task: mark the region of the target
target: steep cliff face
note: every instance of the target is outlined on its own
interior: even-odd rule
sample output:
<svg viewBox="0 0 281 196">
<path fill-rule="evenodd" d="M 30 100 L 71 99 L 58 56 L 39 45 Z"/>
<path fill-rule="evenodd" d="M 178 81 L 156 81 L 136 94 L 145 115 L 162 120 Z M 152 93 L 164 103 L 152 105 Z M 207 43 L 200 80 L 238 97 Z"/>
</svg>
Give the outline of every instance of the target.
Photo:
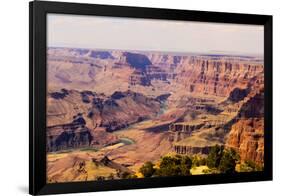
<svg viewBox="0 0 281 196">
<path fill-rule="evenodd" d="M 174 151 L 179 154 L 186 154 L 190 155 L 199 154 L 205 154 L 205 155 L 209 153 L 209 152 L 212 147 L 212 146 L 197 147 L 189 146 L 175 145 L 174 147 Z"/>
<path fill-rule="evenodd" d="M 174 68 L 179 65 L 185 64 L 189 64 L 190 58 L 189 56 L 185 55 L 176 54 L 172 54 L 166 53 L 168 54 L 159 53 L 155 52 L 155 53 L 152 52 L 147 54 L 148 58 L 154 63 L 152 64 L 156 64 L 160 65 L 165 68 L 170 68 L 168 69 Z"/>
<path fill-rule="evenodd" d="M 148 59 L 146 55 L 135 53 L 128 52 L 124 52 L 123 54 L 126 58 L 127 63 L 133 67 L 133 68 L 138 69 L 142 71 L 145 71 L 148 66 L 152 64 L 149 59 Z"/>
<path fill-rule="evenodd" d="M 137 85 L 146 86 L 150 86 L 151 84 L 151 80 L 148 76 L 146 72 L 139 70 L 134 70 L 134 71 L 130 76 L 129 80 L 129 84 L 133 86 Z"/>
<path fill-rule="evenodd" d="M 264 89 L 260 89 L 262 90 L 256 94 L 243 104 L 238 114 L 239 118 L 260 118 L 264 117 Z"/>
<path fill-rule="evenodd" d="M 88 56 L 93 58 L 108 59 L 113 59 L 114 57 L 112 56 L 110 52 L 106 51 L 89 51 Z"/>
<path fill-rule="evenodd" d="M 237 150 L 238 151 L 242 162 L 245 161 L 250 160 L 256 162 L 254 163 L 263 164 L 264 162 L 264 126 L 263 121 L 264 121 L 263 117 L 262 119 L 251 118 L 249 119 L 242 119 L 233 125 L 229 134 L 228 139 L 226 142 L 226 146 L 231 147 Z"/>
<path fill-rule="evenodd" d="M 210 59 L 208 60 L 197 58 L 195 61 L 195 59 L 189 64 L 182 66 L 182 70 L 181 73 L 177 74 L 176 81 L 179 83 L 184 84 L 188 92 L 195 93 L 202 93 L 206 95 L 213 95 L 218 96 L 227 97 L 234 87 L 246 88 L 248 84 L 250 79 L 255 77 L 260 74 L 263 70 L 263 66 L 259 65 L 255 65 L 244 63 L 239 62 L 236 60 L 232 60 L 228 59 L 224 60 L 214 60 Z"/>
<path fill-rule="evenodd" d="M 91 142 L 93 141 L 93 137 L 89 128 L 85 127 L 86 122 L 85 121 L 83 117 L 79 115 L 79 116 L 75 117 L 75 119 L 71 122 L 72 123 L 53 126 L 48 127 L 47 132 L 47 151 L 49 152 L 63 150 L 77 148 L 85 147 L 90 146 Z"/>
<path fill-rule="evenodd" d="M 251 160 L 261 165 L 264 163 L 264 103 L 263 105 L 264 98 L 264 94 L 262 90 L 261 92 L 255 95 L 242 105 L 237 118 L 237 122 L 232 125 L 230 132 L 226 141 L 226 146 L 231 147 L 235 149 L 239 152 L 242 163 L 244 161 Z"/>
<path fill-rule="evenodd" d="M 146 69 L 147 77 L 151 80 L 156 80 L 167 81 L 167 79 L 169 79 L 173 78 L 173 74 L 166 71 L 160 67 L 158 66 L 150 66 Z"/>
<path fill-rule="evenodd" d="M 156 80 L 167 81 L 167 84 L 172 84 L 177 90 L 181 91 L 183 90 L 190 93 L 223 97 L 228 97 L 231 91 L 233 93 L 230 97 L 231 101 L 235 101 L 237 102 L 243 99 L 249 92 L 249 85 L 256 83 L 263 84 L 263 65 L 258 61 L 253 64 L 252 59 L 243 58 L 221 57 L 223 58 L 200 56 L 180 56 L 152 54 L 148 55 L 152 65 L 148 66 L 143 72 L 134 72 L 132 76 L 134 79 L 131 84 L 137 84 L 149 86 L 152 80 Z M 236 92 L 232 90 L 236 88 Z"/>
<path fill-rule="evenodd" d="M 243 89 L 236 87 L 238 88 L 235 88 L 231 91 L 227 100 L 227 101 L 234 102 L 235 102 L 235 103 L 243 100 L 250 92 L 250 88 Z"/>
<path fill-rule="evenodd" d="M 248 84 L 251 80 L 263 82 L 263 63 L 253 58 L 245 57 L 241 57 L 218 55 L 195 56 L 191 55 L 184 56 L 184 55 L 168 55 L 155 53 L 153 54 L 147 54 L 153 64 L 159 66 L 167 72 L 174 72 L 174 82 L 181 84 L 184 84 L 187 91 L 193 93 L 201 93 L 207 95 L 212 95 L 225 97 L 235 88 L 239 88 L 246 89 Z"/>
</svg>

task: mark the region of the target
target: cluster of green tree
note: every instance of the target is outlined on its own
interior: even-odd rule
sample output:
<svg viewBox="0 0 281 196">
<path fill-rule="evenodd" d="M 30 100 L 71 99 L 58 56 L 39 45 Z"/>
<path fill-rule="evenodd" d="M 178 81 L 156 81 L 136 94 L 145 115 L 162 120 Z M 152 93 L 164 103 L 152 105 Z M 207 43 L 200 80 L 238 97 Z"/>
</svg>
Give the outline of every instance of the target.
<svg viewBox="0 0 281 196">
<path fill-rule="evenodd" d="M 210 149 L 210 151 L 207 157 L 204 157 L 196 155 L 192 157 L 181 155 L 169 156 L 165 156 L 161 158 L 160 163 L 158 168 L 150 161 L 145 163 L 138 171 L 146 178 L 152 177 L 169 176 L 182 176 L 191 175 L 190 171 L 192 167 L 207 166 L 210 168 L 202 171 L 207 174 L 224 173 L 236 173 L 236 165 L 240 162 L 240 157 L 234 149 L 229 148 L 225 148 L 222 146 L 216 145 Z M 259 166 L 252 161 L 247 161 L 240 165 L 239 172 L 245 172 L 260 171 L 264 169 L 260 166 Z M 115 178 L 120 179 L 124 179 L 137 178 L 137 176 L 133 174 L 127 172 L 117 171 L 116 177 L 113 174 L 106 179 L 113 179 Z"/>
<path fill-rule="evenodd" d="M 235 173 L 236 171 L 236 165 L 240 158 L 239 156 L 234 149 L 228 148 L 226 149 L 222 146 L 217 145 L 213 147 L 212 147 L 208 156 L 206 160 L 206 164 L 210 169 L 210 171 L 205 173 Z"/>
<path fill-rule="evenodd" d="M 212 147 L 207 157 L 206 158 L 199 156 L 192 156 L 194 157 L 175 155 L 177 156 L 168 156 L 162 157 L 160 163 L 159 168 L 155 168 L 155 165 L 151 162 L 147 162 L 141 167 L 139 171 L 144 177 L 165 176 L 183 176 L 190 175 L 190 170 L 192 167 L 196 167 L 204 165 L 207 165 L 209 169 L 202 171 L 205 173 L 236 173 L 236 165 L 240 159 L 239 155 L 238 155 L 234 149 L 229 148 L 225 148 L 222 146 L 217 145 Z M 260 169 L 253 165 L 252 167 L 253 163 L 248 163 L 247 167 L 255 168 L 255 170 Z"/>
<path fill-rule="evenodd" d="M 116 173 L 117 177 L 117 178 L 122 179 L 129 179 L 136 178 L 138 177 L 134 174 L 130 173 L 126 171 L 117 170 L 117 175 Z"/>
<path fill-rule="evenodd" d="M 183 176 L 190 175 L 190 170 L 192 166 L 192 159 L 187 156 L 183 156 L 178 155 L 174 156 L 168 156 L 162 157 L 160 163 L 159 168 L 156 169 L 154 164 L 151 162 L 147 162 L 140 168 L 139 172 L 145 177 L 164 176 Z"/>
<path fill-rule="evenodd" d="M 206 158 L 201 156 L 196 155 L 192 157 L 192 167 L 198 167 L 204 165 L 206 165 Z"/>
<path fill-rule="evenodd" d="M 263 171 L 264 167 L 263 169 L 263 166 L 261 166 L 250 160 L 248 160 L 246 161 L 240 165 L 240 170 L 238 171 L 243 172 L 252 172 L 259 171 Z"/>
</svg>

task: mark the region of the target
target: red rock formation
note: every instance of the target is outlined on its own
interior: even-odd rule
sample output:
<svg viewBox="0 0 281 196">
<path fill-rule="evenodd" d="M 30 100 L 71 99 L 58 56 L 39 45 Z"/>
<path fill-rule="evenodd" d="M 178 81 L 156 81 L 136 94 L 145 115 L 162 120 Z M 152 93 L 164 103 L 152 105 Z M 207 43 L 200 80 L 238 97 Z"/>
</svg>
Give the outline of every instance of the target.
<svg viewBox="0 0 281 196">
<path fill-rule="evenodd" d="M 264 122 L 263 124 L 264 119 L 250 118 L 252 119 L 242 119 L 233 125 L 229 134 L 228 138 L 226 142 L 226 146 L 229 147 L 236 149 L 239 153 L 242 162 L 248 160 L 254 161 L 255 163 L 262 164 L 264 163 Z"/>
<path fill-rule="evenodd" d="M 129 84 L 132 85 L 138 85 L 147 86 L 151 85 L 151 81 L 148 77 L 146 73 L 140 70 L 135 70 L 130 76 L 129 80 Z"/>
<path fill-rule="evenodd" d="M 250 80 L 258 75 L 263 72 L 263 65 L 248 64 L 247 62 L 243 63 L 241 61 L 228 59 L 224 60 L 220 60 L 206 59 L 198 57 L 196 60 L 191 61 L 191 64 L 186 64 L 182 65 L 182 69 L 181 73 L 178 73 L 176 79 L 177 82 L 185 85 L 187 91 L 194 93 L 198 93 L 218 96 L 227 97 L 234 87 L 246 88 Z"/>
<path fill-rule="evenodd" d="M 252 97 L 246 102 L 242 106 L 238 114 L 236 121 L 232 126 L 230 132 L 226 141 L 226 146 L 231 147 L 235 149 L 239 152 L 240 156 L 242 162 L 247 160 L 251 160 L 257 163 L 262 165 L 264 161 L 264 95 L 263 90 Z"/>
<path fill-rule="evenodd" d="M 209 153 L 209 152 L 212 147 L 213 146 L 209 146 L 199 147 L 189 146 L 175 145 L 174 147 L 174 151 L 179 154 L 205 154 L 205 155 Z"/>
<path fill-rule="evenodd" d="M 178 131 L 189 133 L 191 134 L 194 130 L 199 129 L 205 125 L 205 123 L 201 123 L 193 124 L 187 123 L 181 122 L 183 123 L 174 123 L 169 126 L 169 130 L 173 132 L 180 132 Z"/>
<path fill-rule="evenodd" d="M 183 85 L 187 92 L 226 97 L 235 88 L 245 89 L 252 80 L 263 83 L 263 66 L 261 61 L 254 58 L 234 56 L 214 55 L 202 55 L 178 54 L 154 52 L 137 52 L 115 51 L 97 51 L 85 49 L 50 48 L 48 51 L 48 61 L 49 67 L 48 72 L 49 82 L 54 81 L 54 85 L 64 84 L 60 87 L 64 89 L 65 85 L 79 87 L 82 85 L 97 85 L 95 78 L 106 77 L 111 77 L 107 79 L 118 79 L 127 86 L 134 85 L 150 86 L 152 80 L 168 81 L 173 83 L 175 87 L 181 89 Z M 110 74 L 102 75 L 109 70 Z M 116 70 L 119 73 L 114 77 Z M 125 75 L 121 74 L 124 71 Z"/>
</svg>

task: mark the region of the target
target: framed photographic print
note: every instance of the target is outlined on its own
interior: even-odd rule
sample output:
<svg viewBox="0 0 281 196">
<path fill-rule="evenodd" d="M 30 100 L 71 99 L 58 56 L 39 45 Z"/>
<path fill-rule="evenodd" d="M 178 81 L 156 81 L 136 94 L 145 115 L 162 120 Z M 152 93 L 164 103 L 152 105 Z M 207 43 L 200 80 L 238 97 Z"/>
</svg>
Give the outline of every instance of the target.
<svg viewBox="0 0 281 196">
<path fill-rule="evenodd" d="M 272 180 L 272 16 L 260 15 L 162 9 L 52 2 L 32 1 L 30 7 L 30 194 L 44 194 L 99 191 L 177 186 Z"/>
</svg>

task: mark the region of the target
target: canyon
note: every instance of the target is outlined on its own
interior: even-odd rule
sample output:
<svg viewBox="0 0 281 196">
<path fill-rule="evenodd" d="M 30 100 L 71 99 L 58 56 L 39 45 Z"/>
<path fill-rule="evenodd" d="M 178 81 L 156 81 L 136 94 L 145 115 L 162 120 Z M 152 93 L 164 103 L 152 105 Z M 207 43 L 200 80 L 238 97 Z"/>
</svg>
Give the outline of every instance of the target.
<svg viewBox="0 0 281 196">
<path fill-rule="evenodd" d="M 259 165 L 263 165 L 264 145 L 264 73 L 263 58 L 258 56 L 244 56 L 220 54 L 208 54 L 178 53 L 145 51 L 98 50 L 86 49 L 50 47 L 47 52 L 48 66 L 47 120 L 48 182 L 58 182 L 90 180 L 112 177 L 116 179 L 120 178 L 120 171 L 137 176 L 139 167 L 147 161 L 156 161 L 161 157 L 169 153 L 206 156 L 212 146 L 219 145 L 235 149 L 239 154 L 241 162 L 250 160 Z M 75 167 L 70 167 L 63 172 L 62 164 L 66 162 L 72 162 Z"/>
</svg>

